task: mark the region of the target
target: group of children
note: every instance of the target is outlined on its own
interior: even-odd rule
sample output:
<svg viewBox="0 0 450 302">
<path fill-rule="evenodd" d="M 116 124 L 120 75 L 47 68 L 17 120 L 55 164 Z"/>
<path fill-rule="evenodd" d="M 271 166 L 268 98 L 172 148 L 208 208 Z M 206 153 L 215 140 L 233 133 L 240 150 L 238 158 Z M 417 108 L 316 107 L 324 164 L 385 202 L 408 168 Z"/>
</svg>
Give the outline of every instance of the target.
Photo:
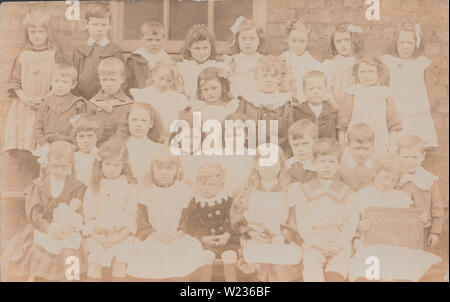
<svg viewBox="0 0 450 302">
<path fill-rule="evenodd" d="M 417 208 L 423 210 L 427 246 L 434 247 L 439 240 L 443 221 L 443 205 L 435 176 L 422 167 L 428 149 L 438 146 L 424 74 L 431 61 L 423 55 L 423 38 L 418 23 L 400 23 L 394 38 L 392 53 L 381 58 L 362 56 L 362 29 L 350 24 L 338 24 L 329 44 L 334 57 L 321 63 L 307 51 L 310 25 L 298 17 L 290 21 L 287 28 L 289 50 L 278 57 L 265 54 L 265 33 L 251 20 L 239 17 L 231 29 L 234 37 L 230 55 L 219 61 L 216 57 L 215 41 L 205 25 L 195 25 L 188 32 L 181 62 L 176 62 L 164 51 L 165 29 L 160 21 L 147 20 L 141 26 L 142 46 L 126 57 L 118 46 L 107 39 L 112 17 L 107 5 L 90 3 L 85 11 L 89 39 L 73 51 L 73 61 L 69 64 L 54 43 L 49 25 L 52 16 L 42 11 L 30 12 L 24 21 L 27 45 L 13 63 L 9 92 L 13 100 L 6 123 L 4 145 L 11 157 L 20 158 L 22 174 L 31 173 L 34 180 L 27 191 L 25 209 L 29 224 L 8 242 L 2 256 L 2 280 L 64 280 L 67 256 L 79 257 L 81 273 L 86 273 L 89 281 L 101 280 L 103 268 L 111 268 L 113 280 L 178 280 L 211 281 L 213 265 L 221 259 L 225 281 L 238 281 L 238 271 L 262 281 L 334 281 L 348 279 L 358 236 L 369 225 L 362 217 L 366 206 Z M 173 155 L 168 145 L 174 136 L 173 120 L 186 120 L 194 137 L 193 112 L 201 112 L 202 120 L 278 121 L 278 159 L 273 166 L 259 166 L 259 158 L 265 155 L 257 152 L 255 156 L 195 156 L 196 146 L 179 156 Z M 240 134 L 233 133 L 235 145 Z"/>
</svg>

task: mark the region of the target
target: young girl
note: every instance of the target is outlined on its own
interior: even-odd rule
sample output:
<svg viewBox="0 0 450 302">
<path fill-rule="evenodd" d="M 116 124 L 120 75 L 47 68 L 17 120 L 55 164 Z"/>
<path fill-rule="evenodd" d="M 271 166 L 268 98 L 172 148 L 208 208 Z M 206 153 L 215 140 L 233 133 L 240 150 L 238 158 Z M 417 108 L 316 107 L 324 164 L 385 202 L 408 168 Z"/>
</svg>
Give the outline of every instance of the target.
<svg viewBox="0 0 450 302">
<path fill-rule="evenodd" d="M 182 51 L 184 57 L 182 61 L 177 63 L 184 82 L 184 92 L 190 100 L 195 100 L 199 97 L 196 94 L 197 90 L 198 76 L 201 71 L 207 67 L 213 66 L 222 67 L 221 63 L 216 62 L 216 54 L 215 41 L 211 34 L 210 34 L 206 25 L 194 25 L 189 31 L 187 35 L 185 44 Z"/>
<path fill-rule="evenodd" d="M 305 73 L 312 70 L 320 70 L 321 66 L 319 62 L 307 51 L 310 29 L 310 25 L 298 17 L 296 17 L 288 23 L 287 28 L 289 50 L 283 53 L 280 58 L 285 61 L 288 68 L 292 76 L 295 80 L 295 84 L 296 96 L 299 102 L 304 102 L 305 98 L 303 92 L 303 85 L 302 81 Z"/>
<path fill-rule="evenodd" d="M 78 149 L 74 154 L 75 162 L 74 166 L 77 178 L 87 186 L 89 186 L 91 182 L 94 163 L 97 153 L 97 147 L 96 147 L 98 140 L 101 137 L 102 127 L 101 123 L 93 116 L 84 114 L 73 120 L 72 139 Z"/>
<path fill-rule="evenodd" d="M 165 59 L 157 62 L 157 63 L 152 73 L 152 86 L 141 89 L 130 89 L 130 93 L 134 96 L 135 101 L 150 104 L 157 110 L 162 119 L 162 123 L 164 135 L 167 138 L 170 132 L 170 125 L 172 121 L 177 119 L 179 114 L 187 105 L 188 100 L 181 92 L 183 88 L 183 80 L 175 62 L 169 59 Z"/>
<path fill-rule="evenodd" d="M 230 28 L 234 35 L 232 44 L 230 48 L 231 56 L 224 56 L 224 64 L 226 67 L 226 72 L 230 79 L 232 95 L 236 97 L 240 95 L 245 91 L 254 91 L 256 87 L 254 76 L 257 61 L 262 57 L 265 52 L 265 39 L 264 34 L 261 28 L 255 24 L 253 20 L 245 18 L 241 16 L 236 21 L 232 27 Z"/>
<path fill-rule="evenodd" d="M 59 249 L 51 249 L 61 240 L 75 233 L 71 225 L 66 225 L 56 222 L 57 210 L 62 203 L 67 205 L 72 202 L 81 204 L 86 187 L 71 174 L 74 160 L 72 146 L 69 142 L 56 141 L 50 145 L 48 157 L 48 173 L 34 182 L 26 199 L 25 210 L 29 223 L 24 230 L 11 239 L 9 246 L 5 249 L 2 261 L 2 279 L 9 281 L 21 281 L 42 279 L 52 281 L 60 281 L 65 280 L 67 266 L 66 261 L 67 257 L 74 256 L 80 260 L 80 273 L 85 273 L 84 258 L 80 250 L 81 233 L 78 233 L 78 240 L 69 240 L 68 244 L 60 244 Z M 38 240 L 43 237 L 47 237 L 47 240 Z"/>
<path fill-rule="evenodd" d="M 283 152 L 278 147 L 278 160 L 273 166 L 259 166 L 259 159 L 263 156 L 259 153 L 255 158 L 253 170 L 246 185 L 235 200 L 230 214 L 233 227 L 241 233 L 242 257 L 238 263 L 238 268 L 247 273 L 256 272 L 257 278 L 261 281 L 291 281 L 300 277 L 300 272 L 297 266 L 301 259 L 301 248 L 292 242 L 293 234 L 286 226 L 291 224 L 287 219 L 293 217 L 289 215 L 290 203 L 288 199 L 289 176 L 286 170 Z"/>
<path fill-rule="evenodd" d="M 330 51 L 334 58 L 325 60 L 322 64 L 327 73 L 329 86 L 333 94 L 334 99 L 337 105 L 341 108 L 345 93 L 347 88 L 353 86 L 355 82 L 353 75 L 353 67 L 362 52 L 362 40 L 360 36 L 362 32 L 361 28 L 352 24 L 346 23 L 341 23 L 336 26 L 336 28 L 331 37 L 330 46 Z"/>
<path fill-rule="evenodd" d="M 62 62 L 62 54 L 54 47 L 52 35 L 50 28 L 51 17 L 48 13 L 40 11 L 34 11 L 27 14 L 24 21 L 25 29 L 25 47 L 15 59 L 11 71 L 8 90 L 10 97 L 14 99 L 9 109 L 5 125 L 4 144 L 4 150 L 9 152 L 12 157 L 21 159 L 19 162 L 22 179 L 32 174 L 33 178 L 38 175 L 39 169 L 35 159 L 30 155 L 35 147 L 33 137 L 33 127 L 38 106 L 42 102 L 42 98 L 50 92 L 50 87 L 51 79 L 55 63 Z"/>
<path fill-rule="evenodd" d="M 151 167 L 146 187 L 142 189 L 139 195 L 138 226 L 137 236 L 141 241 L 137 242 L 137 251 L 129 262 L 127 272 L 129 276 L 140 279 L 151 280 L 185 280 L 192 273 L 204 264 L 205 257 L 200 242 L 196 239 L 184 234 L 183 227 L 180 223 L 182 212 L 189 204 L 191 193 L 189 189 L 181 180 L 182 172 L 180 158 L 173 155 L 167 147 L 152 156 Z"/>
<path fill-rule="evenodd" d="M 94 164 L 92 181 L 85 194 L 83 207 L 85 222 L 84 234 L 87 238 L 88 262 L 88 279 L 93 281 L 102 279 L 102 267 L 111 268 L 113 280 L 123 280 L 126 273 L 126 264 L 133 250 L 133 239 L 131 235 L 136 233 L 137 197 L 136 182 L 131 173 L 127 150 L 124 144 L 117 140 L 109 140 L 102 144 L 98 151 L 98 155 Z"/>
<path fill-rule="evenodd" d="M 402 123 L 394 103 L 390 96 L 389 88 L 384 86 L 380 86 L 380 80 L 383 76 L 384 67 L 381 61 L 374 57 L 364 57 L 357 62 L 354 67 L 354 73 L 357 80 L 358 84 L 347 89 L 347 94 L 342 104 L 337 128 L 339 132 L 339 140 L 342 146 L 345 146 L 345 137 L 348 130 L 353 124 L 360 123 L 365 123 L 371 127 L 375 133 L 374 154 L 379 157 L 388 151 L 393 152 L 396 142 L 398 136 L 398 132 L 402 130 Z"/>
<path fill-rule="evenodd" d="M 416 135 L 422 139 L 426 147 L 438 147 L 438 142 L 435 127 L 430 111 L 430 104 L 433 100 L 432 95 L 433 90 L 431 85 L 429 69 L 431 62 L 429 58 L 423 56 L 424 50 L 424 43 L 420 25 L 412 22 L 403 22 L 398 27 L 394 35 L 394 39 L 390 53 L 382 56 L 382 59 L 388 68 L 390 73 L 390 87 L 392 91 L 392 97 L 401 116 L 405 134 L 409 134 Z"/>
</svg>

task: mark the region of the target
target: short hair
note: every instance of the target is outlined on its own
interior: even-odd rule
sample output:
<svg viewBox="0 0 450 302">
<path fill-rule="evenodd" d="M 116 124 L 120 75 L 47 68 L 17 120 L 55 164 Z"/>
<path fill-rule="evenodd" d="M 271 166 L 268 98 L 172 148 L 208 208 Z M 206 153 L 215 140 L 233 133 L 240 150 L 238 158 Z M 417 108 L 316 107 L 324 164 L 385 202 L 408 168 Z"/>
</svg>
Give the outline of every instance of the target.
<svg viewBox="0 0 450 302">
<path fill-rule="evenodd" d="M 219 163 L 215 161 L 208 161 L 210 162 L 206 162 L 200 165 L 197 170 L 197 180 L 201 171 L 208 171 L 212 170 L 217 171 L 221 174 L 222 181 L 225 177 L 226 173 L 226 169 Z"/>
<path fill-rule="evenodd" d="M 287 34 L 289 35 L 292 31 L 300 29 L 303 30 L 305 30 L 308 34 L 309 36 L 310 30 L 310 24 L 300 17 L 298 16 L 297 16 L 292 19 L 288 21 L 286 28 Z"/>
<path fill-rule="evenodd" d="M 336 26 L 336 27 L 334 32 L 332 33 L 330 43 L 330 51 L 333 56 L 337 55 L 338 53 L 335 44 L 335 36 L 337 32 L 342 33 L 348 32 L 350 35 L 352 51 L 352 54 L 358 57 L 360 56 L 363 50 L 363 42 L 359 33 L 350 31 L 348 29 L 349 25 L 352 25 L 349 23 L 341 23 Z"/>
<path fill-rule="evenodd" d="M 141 36 L 145 36 L 143 35 L 148 34 L 156 35 L 161 34 L 165 37 L 165 28 L 163 24 L 160 20 L 154 19 L 148 19 L 141 24 Z"/>
<path fill-rule="evenodd" d="M 91 18 L 108 18 L 110 23 L 112 17 L 111 12 L 109 6 L 109 4 L 101 2 L 96 2 L 94 3 L 89 3 L 87 6 L 85 14 L 85 19 L 88 23 L 90 19 Z"/>
<path fill-rule="evenodd" d="M 416 26 L 418 26 L 418 24 L 410 20 L 405 20 L 407 21 L 403 21 L 397 26 L 389 51 L 389 53 L 393 55 L 398 57 L 399 56 L 398 49 L 397 45 L 399 37 L 401 31 L 408 31 L 413 32 L 415 36 L 415 40 L 417 41 L 417 37 Z M 418 48 L 416 45 L 413 55 L 414 59 L 415 58 L 423 54 L 425 50 L 423 38 L 423 36 L 420 32 L 421 37 L 421 41 Z"/>
<path fill-rule="evenodd" d="M 78 72 L 73 66 L 63 63 L 59 63 L 61 64 L 56 64 L 54 70 L 53 75 L 58 74 L 64 77 L 68 77 L 71 78 L 72 82 L 77 82 Z"/>
<path fill-rule="evenodd" d="M 201 85 L 205 82 L 211 80 L 217 80 L 221 84 L 222 92 L 221 99 L 227 102 L 231 99 L 230 92 L 230 84 L 229 80 L 220 74 L 221 70 L 221 69 L 218 68 L 213 66 L 210 66 L 201 71 L 198 77 L 197 82 L 197 94 L 200 99 L 201 95 Z"/>
<path fill-rule="evenodd" d="M 397 156 L 392 154 L 386 154 L 382 156 L 381 156 L 375 163 L 372 169 L 373 173 L 374 176 L 380 172 L 381 171 L 385 171 L 393 173 L 395 173 L 398 177 L 401 171 L 401 165 L 399 160 Z"/>
<path fill-rule="evenodd" d="M 191 45 L 196 42 L 205 41 L 205 40 L 209 42 L 211 46 L 211 53 L 209 59 L 216 59 L 216 50 L 215 41 L 213 37 L 210 33 L 207 26 L 203 24 L 199 25 L 195 25 L 191 27 L 187 35 L 185 43 L 182 49 L 182 54 L 183 52 L 184 59 L 192 59 L 192 55 L 190 49 Z"/>
<path fill-rule="evenodd" d="M 78 117 L 78 118 L 74 124 L 72 130 L 71 134 L 72 140 L 75 144 L 77 135 L 80 132 L 84 132 L 91 131 L 95 132 L 98 141 L 101 138 L 102 134 L 102 125 L 100 121 L 93 115 L 87 114 L 83 114 Z"/>
<path fill-rule="evenodd" d="M 258 53 L 265 54 L 266 52 L 266 41 L 264 33 L 261 27 L 255 23 L 252 19 L 244 18 L 240 24 L 236 32 L 233 37 L 232 43 L 229 50 L 230 54 L 236 54 L 240 52 L 241 51 L 239 45 L 239 39 L 240 33 L 244 32 L 245 31 L 255 29 L 259 39 L 259 44 L 257 50 Z"/>
<path fill-rule="evenodd" d="M 99 74 L 104 73 L 111 74 L 109 73 L 114 73 L 114 74 L 118 72 L 123 76 L 125 76 L 125 68 L 124 64 L 120 59 L 113 57 L 107 57 L 109 58 L 102 59 L 99 64 L 98 67 L 98 72 Z"/>
<path fill-rule="evenodd" d="M 352 125 L 349 129 L 347 135 L 347 141 L 346 139 L 347 144 L 349 144 L 354 140 L 358 142 L 359 143 L 363 143 L 367 142 L 373 144 L 375 140 L 375 133 L 373 129 L 368 124 L 364 123 L 359 123 Z"/>
<path fill-rule="evenodd" d="M 269 71 L 275 71 L 276 74 L 282 76 L 288 73 L 286 65 L 284 61 L 278 57 L 272 56 L 273 55 L 268 55 L 262 57 L 258 59 L 256 64 L 255 73 L 256 75 L 256 71 L 260 70 Z"/>
<path fill-rule="evenodd" d="M 354 77 L 357 81 L 359 83 L 358 73 L 359 67 L 363 63 L 368 65 L 375 66 L 376 66 L 377 70 L 378 78 L 378 82 L 382 85 L 387 85 L 389 80 L 389 74 L 385 65 L 377 56 L 369 55 L 365 56 L 362 56 L 364 57 L 358 59 L 353 68 L 353 73 Z"/>
<path fill-rule="evenodd" d="M 424 155 L 425 151 L 425 147 L 423 142 L 418 136 L 412 135 L 403 135 L 399 140 L 397 144 L 397 153 L 401 153 L 399 152 L 403 149 L 421 148 L 420 149 L 421 151 Z"/>
<path fill-rule="evenodd" d="M 325 86 L 327 86 L 327 77 L 324 72 L 317 70 L 312 70 L 305 73 L 302 80 L 302 84 L 305 89 L 306 85 L 306 80 L 312 78 L 323 78 Z"/>
<path fill-rule="evenodd" d="M 70 143 L 66 141 L 56 141 L 52 143 L 49 145 L 48 158 L 49 161 L 53 158 L 57 160 L 67 160 L 71 163 L 75 162 L 74 161 L 74 158 L 73 145 Z"/>
<path fill-rule="evenodd" d="M 334 139 L 328 138 L 320 138 L 314 143 L 313 148 L 313 155 L 314 159 L 316 159 L 320 156 L 329 155 L 336 155 L 339 161 L 341 158 L 342 153 L 341 151 L 341 147 L 338 142 Z"/>
<path fill-rule="evenodd" d="M 155 66 L 151 72 L 152 73 L 152 77 L 156 74 L 159 69 L 163 68 L 167 68 L 170 72 L 172 76 L 173 82 L 173 90 L 182 93 L 184 88 L 184 83 L 183 78 L 180 72 L 177 64 L 173 59 L 169 58 L 165 58 L 160 60 L 156 62 Z"/>
<path fill-rule="evenodd" d="M 307 134 L 309 134 L 315 141 L 318 137 L 319 131 L 317 125 L 316 125 L 311 121 L 307 119 L 300 119 L 302 120 L 298 120 L 291 125 L 288 129 L 288 137 L 294 139 L 294 140 L 301 139 Z"/>
</svg>

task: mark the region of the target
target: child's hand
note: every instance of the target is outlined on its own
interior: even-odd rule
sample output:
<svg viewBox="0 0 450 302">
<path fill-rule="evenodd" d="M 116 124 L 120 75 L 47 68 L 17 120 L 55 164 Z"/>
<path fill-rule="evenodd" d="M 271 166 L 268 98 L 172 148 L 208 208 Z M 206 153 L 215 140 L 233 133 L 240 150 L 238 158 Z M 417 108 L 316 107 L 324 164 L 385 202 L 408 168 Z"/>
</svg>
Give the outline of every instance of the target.
<svg viewBox="0 0 450 302">
<path fill-rule="evenodd" d="M 359 221 L 358 226 L 358 227 L 362 232 L 366 232 L 369 229 L 370 225 L 370 220 L 366 219 L 364 220 Z"/>
<path fill-rule="evenodd" d="M 210 245 L 214 246 L 215 245 L 215 241 L 213 239 L 214 236 L 203 236 L 201 239 L 202 242 L 206 245 Z"/>
<path fill-rule="evenodd" d="M 430 247 L 432 247 L 436 246 L 439 241 L 440 237 L 439 235 L 435 234 L 431 234 L 428 236 L 427 243 Z"/>
<path fill-rule="evenodd" d="M 252 230 L 248 232 L 248 233 L 251 238 L 257 242 L 262 243 L 270 243 L 270 239 L 263 233 L 260 233 Z"/>
<path fill-rule="evenodd" d="M 217 238 L 216 244 L 219 246 L 223 246 L 223 245 L 227 244 L 231 236 L 230 233 L 226 232 L 224 234 L 216 236 Z"/>
</svg>

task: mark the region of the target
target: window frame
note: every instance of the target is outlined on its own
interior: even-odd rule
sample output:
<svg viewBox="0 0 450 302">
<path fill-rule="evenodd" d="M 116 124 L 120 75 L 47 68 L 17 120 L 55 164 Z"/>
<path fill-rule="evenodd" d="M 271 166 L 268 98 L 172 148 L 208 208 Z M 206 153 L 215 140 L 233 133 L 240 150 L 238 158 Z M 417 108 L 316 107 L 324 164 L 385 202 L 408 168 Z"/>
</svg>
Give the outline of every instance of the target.
<svg viewBox="0 0 450 302">
<path fill-rule="evenodd" d="M 112 15 L 112 24 L 110 36 L 111 40 L 120 46 L 124 52 L 131 52 L 140 47 L 142 42 L 139 40 L 125 39 L 124 34 L 124 11 L 125 1 L 110 1 L 110 7 Z M 253 19 L 263 30 L 266 35 L 267 33 L 267 0 L 252 0 Z M 165 48 L 166 51 L 171 54 L 179 54 L 184 44 L 184 40 L 167 40 Z M 169 11 L 170 5 L 169 1 L 175 1 L 173 0 L 161 0 L 163 3 L 163 13 L 162 20 L 166 31 L 164 36 L 169 37 Z M 208 4 L 208 28 L 214 37 L 214 2 L 218 0 L 205 0 Z M 217 52 L 221 54 L 225 52 L 228 46 L 229 41 L 216 41 Z"/>
</svg>

